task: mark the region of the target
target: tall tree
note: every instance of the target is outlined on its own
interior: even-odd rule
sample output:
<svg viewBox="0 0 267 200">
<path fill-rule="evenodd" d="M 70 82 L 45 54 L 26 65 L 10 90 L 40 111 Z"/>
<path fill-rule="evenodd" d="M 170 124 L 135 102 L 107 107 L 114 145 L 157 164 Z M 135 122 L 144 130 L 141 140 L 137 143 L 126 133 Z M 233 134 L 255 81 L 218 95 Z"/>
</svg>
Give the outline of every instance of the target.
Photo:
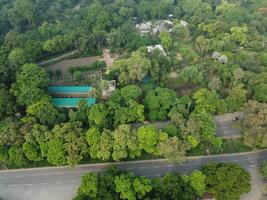
<svg viewBox="0 0 267 200">
<path fill-rule="evenodd" d="M 166 120 L 167 116 L 167 115 L 171 109 L 174 103 L 176 98 L 176 94 L 175 92 L 171 90 L 166 88 L 162 88 L 158 87 L 158 88 L 149 91 L 146 96 L 144 102 L 145 108 L 148 112 L 148 118 L 153 121 L 158 120 Z"/>
<path fill-rule="evenodd" d="M 17 72 L 16 77 L 16 81 L 12 86 L 12 93 L 17 97 L 17 101 L 20 105 L 24 105 L 28 106 L 33 104 L 41 100 L 42 99 L 47 97 L 45 90 L 47 86 L 48 82 L 48 78 L 46 73 L 44 69 L 43 68 L 39 68 L 37 65 L 33 64 L 26 64 L 22 66 L 21 70 Z"/>
<path fill-rule="evenodd" d="M 221 200 L 227 200 L 240 199 L 241 194 L 247 193 L 250 191 L 251 185 L 251 177 L 248 171 L 236 164 L 232 163 L 211 163 L 204 165 L 201 170 L 206 177 L 206 180 L 207 190 L 212 193 L 215 194 L 216 199 Z"/>
</svg>

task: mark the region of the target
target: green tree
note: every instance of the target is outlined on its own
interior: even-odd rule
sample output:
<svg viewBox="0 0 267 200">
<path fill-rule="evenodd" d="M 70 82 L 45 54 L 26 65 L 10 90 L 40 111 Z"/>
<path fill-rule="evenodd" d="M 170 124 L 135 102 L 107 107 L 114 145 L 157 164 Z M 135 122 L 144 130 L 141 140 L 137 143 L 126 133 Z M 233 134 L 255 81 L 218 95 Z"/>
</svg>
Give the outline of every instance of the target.
<svg viewBox="0 0 267 200">
<path fill-rule="evenodd" d="M 122 106 L 118 106 L 115 110 L 114 117 L 114 125 L 123 124 L 134 122 L 142 122 L 145 120 L 144 113 L 144 106 L 140 104 L 139 104 L 133 100 L 129 100 L 126 104 L 126 106 L 120 107 Z"/>
<path fill-rule="evenodd" d="M 36 3 L 31 0 L 16 0 L 14 3 L 12 8 L 8 10 L 8 14 L 9 22 L 14 26 L 18 27 L 21 25 L 23 25 L 23 22 L 27 21 L 26 22 L 31 25 L 35 25 L 36 24 L 37 14 L 37 8 Z"/>
<path fill-rule="evenodd" d="M 198 68 L 197 66 L 188 66 L 190 67 L 186 67 L 182 70 L 181 74 L 183 78 L 187 81 L 191 81 L 196 84 L 201 84 L 204 78 L 202 73 Z"/>
<path fill-rule="evenodd" d="M 48 82 L 48 78 L 46 73 L 44 69 L 43 68 L 39 68 L 37 65 L 33 64 L 26 64 L 22 66 L 21 70 L 17 72 L 16 77 L 16 81 L 12 86 L 12 92 L 17 98 L 17 102 L 21 105 L 26 105 L 28 106 L 33 104 L 37 102 L 46 97 L 47 97 L 44 89 L 47 87 Z"/>
<path fill-rule="evenodd" d="M 99 129 L 95 128 L 97 127 L 93 127 L 89 129 L 86 134 L 86 140 L 89 146 L 89 153 L 92 159 L 93 158 L 97 158 L 97 154 L 99 150 L 99 145 L 98 145 L 100 140 L 100 136 L 101 136 Z"/>
<path fill-rule="evenodd" d="M 81 122 L 85 125 L 89 124 L 88 123 L 88 117 L 87 117 L 89 109 L 87 102 L 85 100 L 81 100 L 78 105 L 78 107 L 76 111 L 70 110 L 68 114 L 70 119 L 70 122 L 77 122 L 77 121 Z"/>
<path fill-rule="evenodd" d="M 202 196 L 203 194 L 206 190 L 206 185 L 205 180 L 206 182 L 206 176 L 200 171 L 196 170 L 192 172 L 189 178 L 190 184 L 196 191 L 199 196 Z"/>
<path fill-rule="evenodd" d="M 120 125 L 114 132 L 113 134 L 114 138 L 114 143 L 112 156 L 113 160 L 118 161 L 129 156 L 132 158 L 133 158 L 140 155 L 141 153 L 139 149 L 138 148 L 138 141 L 136 135 L 131 129 L 130 125 Z"/>
<path fill-rule="evenodd" d="M 253 99 L 257 101 L 267 103 L 267 84 L 262 83 L 260 84 L 255 86 L 254 90 Z"/>
<path fill-rule="evenodd" d="M 151 67 L 151 65 L 150 61 L 146 58 L 142 52 L 138 51 L 134 52 L 133 52 L 131 57 L 126 59 L 122 59 L 115 61 L 111 69 L 111 73 L 113 71 L 118 71 L 119 73 L 119 82 L 123 85 L 134 83 L 138 83 L 139 81 L 143 80 L 148 73 L 148 71 Z"/>
<path fill-rule="evenodd" d="M 267 147 L 267 136 L 266 119 L 267 104 L 254 101 L 247 101 L 249 102 L 245 104 L 244 111 L 244 117 L 240 123 L 241 134 L 242 133 L 243 134 L 244 142 L 247 145 L 256 148 L 263 148 Z"/>
<path fill-rule="evenodd" d="M 204 36 L 199 36 L 198 38 L 197 36 L 196 42 L 196 46 L 198 51 L 200 52 L 201 56 L 203 56 L 207 54 L 211 47 L 210 46 L 210 40 L 205 38 Z"/>
<path fill-rule="evenodd" d="M 105 104 L 99 103 L 100 104 L 96 104 L 91 107 L 89 113 L 88 111 L 88 116 L 89 122 L 93 122 L 96 125 L 101 127 L 103 126 L 104 128 L 107 124 L 108 123 L 107 118 L 108 114 L 108 110 Z"/>
<path fill-rule="evenodd" d="M 42 158 L 40 151 L 38 151 L 39 146 L 38 148 L 36 145 L 29 142 L 25 142 L 23 145 L 23 151 L 27 159 L 31 161 L 40 161 Z"/>
<path fill-rule="evenodd" d="M 56 138 L 52 138 L 54 139 L 49 140 L 48 144 L 47 161 L 54 165 L 65 165 L 67 162 L 66 156 L 67 157 L 64 147 L 64 143 L 62 139 Z"/>
<path fill-rule="evenodd" d="M 250 191 L 251 185 L 251 177 L 249 173 L 243 168 L 237 164 L 231 163 L 211 163 L 204 165 L 201 170 L 202 172 L 206 177 L 206 182 L 207 190 L 212 193 L 215 194 L 215 198 L 219 200 L 238 200 L 242 194 L 247 193 Z"/>
<path fill-rule="evenodd" d="M 120 89 L 120 91 L 122 98 L 126 100 L 126 101 L 130 100 L 133 100 L 138 101 L 142 94 L 142 90 L 139 86 L 135 85 L 130 85 L 126 86 Z"/>
<path fill-rule="evenodd" d="M 14 98 L 6 88 L 0 86 L 0 119 L 4 118 L 5 117 L 14 113 L 15 109 L 15 100 Z"/>
<path fill-rule="evenodd" d="M 266 160 L 262 162 L 261 165 L 260 172 L 263 178 L 266 179 L 267 179 L 267 161 Z"/>
<path fill-rule="evenodd" d="M 247 97 L 246 98 L 247 92 L 243 87 L 242 85 L 238 85 L 233 88 L 232 89 L 229 93 L 229 95 L 226 99 L 226 104 L 227 102 L 228 109 L 230 112 L 239 111 L 243 105 L 246 101 Z"/>
<path fill-rule="evenodd" d="M 230 29 L 231 33 L 231 36 L 230 36 L 233 41 L 239 43 L 237 44 L 244 45 L 247 41 L 247 34 L 245 34 L 249 31 L 248 30 L 247 26 L 242 26 L 244 27 L 233 27 Z"/>
<path fill-rule="evenodd" d="M 134 190 L 137 194 L 138 199 L 141 199 L 145 197 L 147 193 L 149 193 L 152 189 L 151 181 L 148 178 L 144 177 L 136 177 L 133 182 L 133 186 Z"/>
<path fill-rule="evenodd" d="M 34 124 L 31 128 L 30 126 L 30 130 L 26 130 L 26 135 L 25 133 L 24 139 L 26 140 L 24 144 L 23 145 L 23 150 L 25 154 L 25 155 L 29 160 L 34 159 L 42 159 L 47 156 L 48 146 L 48 141 L 50 136 L 51 136 L 47 126 L 42 125 L 38 124 Z M 26 144 L 27 142 L 27 146 Z"/>
<path fill-rule="evenodd" d="M 13 145 L 13 147 L 12 145 L 8 151 L 9 159 L 9 163 L 14 165 L 18 167 L 20 167 L 25 166 L 27 162 L 26 161 L 25 157 L 23 153 L 22 147 L 17 145 Z"/>
<path fill-rule="evenodd" d="M 185 154 L 186 156 L 186 148 L 183 142 L 180 140 L 175 136 L 167 139 L 164 141 L 159 142 L 158 147 L 158 151 L 161 156 L 163 156 L 168 159 L 175 162 L 180 163 L 184 162 L 186 159 Z"/>
<path fill-rule="evenodd" d="M 16 69 L 20 69 L 17 67 L 19 67 L 23 65 L 27 62 L 27 60 L 24 50 L 19 48 L 17 48 L 11 51 L 11 52 L 8 56 L 8 60 L 10 64 L 16 67 Z"/>
<path fill-rule="evenodd" d="M 140 127 L 137 132 L 138 141 L 139 145 L 139 149 L 142 151 L 143 150 L 148 153 L 154 153 L 156 149 L 156 145 L 158 144 L 158 132 L 156 128 L 152 126 L 142 126 L 144 127 Z"/>
<path fill-rule="evenodd" d="M 26 111 L 27 113 L 27 115 L 25 119 L 24 117 L 24 121 L 36 121 L 44 125 L 50 126 L 51 127 L 61 122 L 62 120 L 61 121 L 62 116 L 60 115 L 58 111 L 53 105 L 50 101 L 46 100 L 41 100 L 29 106 Z"/>
<path fill-rule="evenodd" d="M 49 140 L 48 145 L 48 155 L 47 153 L 48 161 L 53 164 L 60 165 L 68 163 L 69 165 L 73 166 L 77 164 L 83 159 L 87 152 L 88 148 L 85 138 L 85 135 L 83 129 L 81 128 L 82 124 L 80 122 L 70 123 L 71 122 L 63 124 L 57 125 L 51 130 L 52 139 Z"/>
<path fill-rule="evenodd" d="M 215 93 L 217 92 L 213 90 L 212 91 L 205 88 L 199 90 L 193 94 L 193 98 L 195 101 L 196 105 L 195 110 L 199 110 L 199 111 L 203 110 L 210 113 L 223 113 L 227 112 L 227 106 L 224 100 L 220 99 L 219 94 Z"/>
<path fill-rule="evenodd" d="M 109 160 L 111 156 L 112 152 L 113 144 L 114 141 L 113 136 L 109 130 L 104 130 L 101 135 L 99 139 L 99 152 L 98 150 L 97 155 L 98 159 L 105 160 Z"/>
<path fill-rule="evenodd" d="M 197 196 L 193 187 L 188 183 L 184 181 L 182 177 L 177 174 L 173 173 L 168 173 L 163 177 L 162 182 L 155 190 L 156 190 L 156 197 L 157 195 L 159 199 L 170 199 L 189 200 L 196 199 L 196 195 Z"/>
<path fill-rule="evenodd" d="M 83 195 L 85 195 L 90 198 L 94 198 L 97 197 L 98 189 L 98 175 L 94 173 L 88 173 L 84 175 L 83 175 L 81 184 L 78 190 L 78 194 Z"/>
<path fill-rule="evenodd" d="M 161 44 L 162 44 L 164 48 L 169 49 L 170 49 L 171 45 L 172 45 L 172 41 L 171 36 L 169 32 L 161 32 L 160 35 Z"/>
<path fill-rule="evenodd" d="M 176 98 L 176 94 L 175 92 L 171 90 L 166 88 L 162 88 L 158 87 L 158 88 L 149 91 L 146 96 L 144 101 L 145 109 L 146 110 L 148 111 L 148 118 L 153 121 L 158 120 L 166 120 L 167 116 L 167 115 L 171 109 L 173 104 L 174 104 Z"/>
<path fill-rule="evenodd" d="M 218 77 L 213 77 L 209 83 L 208 86 L 208 88 L 212 90 L 219 91 L 220 90 L 222 86 L 222 82 L 220 78 Z"/>
<path fill-rule="evenodd" d="M 123 199 L 132 200 L 136 200 L 136 195 L 133 186 L 133 181 L 134 177 L 133 173 L 130 173 L 130 172 L 126 174 L 123 174 L 116 176 L 114 182 L 116 187 L 115 189 L 117 193 L 120 193 L 120 198 Z"/>
<path fill-rule="evenodd" d="M 218 148 L 222 144 L 222 140 L 216 137 L 216 129 L 213 117 L 213 115 L 203 110 L 199 112 L 195 111 L 190 115 L 189 119 L 186 124 L 186 131 L 184 136 L 187 140 L 192 142 L 193 147 L 200 142 L 209 142 Z"/>
</svg>

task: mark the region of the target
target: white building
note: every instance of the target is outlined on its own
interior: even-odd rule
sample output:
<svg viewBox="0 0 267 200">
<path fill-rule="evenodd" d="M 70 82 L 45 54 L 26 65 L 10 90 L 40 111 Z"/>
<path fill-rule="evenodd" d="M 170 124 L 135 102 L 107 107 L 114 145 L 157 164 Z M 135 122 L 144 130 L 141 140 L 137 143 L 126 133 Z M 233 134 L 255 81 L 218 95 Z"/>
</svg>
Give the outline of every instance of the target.
<svg viewBox="0 0 267 200">
<path fill-rule="evenodd" d="M 157 20 L 159 21 L 151 22 L 153 21 L 145 22 L 140 24 L 136 24 L 136 28 L 138 32 L 142 35 L 149 34 L 156 34 L 165 31 L 171 32 L 174 25 L 172 21 L 168 20 Z"/>
<path fill-rule="evenodd" d="M 164 56 L 166 56 L 166 54 L 162 46 L 163 45 L 155 45 L 151 46 L 147 46 L 148 53 L 150 53 L 156 50 L 157 49 L 161 51 Z"/>
</svg>

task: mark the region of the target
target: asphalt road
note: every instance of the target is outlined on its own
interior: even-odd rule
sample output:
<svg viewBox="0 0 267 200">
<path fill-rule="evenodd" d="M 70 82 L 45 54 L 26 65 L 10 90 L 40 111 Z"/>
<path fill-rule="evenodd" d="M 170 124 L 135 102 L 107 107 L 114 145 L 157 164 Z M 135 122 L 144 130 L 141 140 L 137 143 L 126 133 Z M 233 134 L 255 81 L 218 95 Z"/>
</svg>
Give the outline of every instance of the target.
<svg viewBox="0 0 267 200">
<path fill-rule="evenodd" d="M 55 168 L 29 169 L 9 171 L 0 171 L 0 199 L 3 200 L 71 200 L 75 195 L 79 185 L 81 176 L 85 173 L 91 171 L 101 171 L 111 164 L 95 164 L 93 165 L 81 165 L 74 168 L 65 167 Z M 220 162 L 234 162 L 239 164 L 248 169 L 251 173 L 253 177 L 253 183 L 252 192 L 244 196 L 242 200 L 261 200 L 261 189 L 263 184 L 257 173 L 257 168 L 261 162 L 263 160 L 267 159 L 267 150 L 255 153 L 222 155 L 189 158 L 185 163 L 178 165 L 179 164 L 169 163 L 165 159 L 159 160 L 139 161 L 116 163 L 119 169 L 132 171 L 136 174 L 146 176 L 150 178 L 160 176 L 168 172 L 173 171 L 181 173 L 188 173 L 196 169 L 200 169 L 201 165 L 211 161 Z"/>
<path fill-rule="evenodd" d="M 234 138 L 239 137 L 241 136 L 239 130 L 235 127 L 235 123 L 233 119 L 236 118 L 234 117 L 238 118 L 237 122 L 238 121 L 243 118 L 243 113 L 241 112 L 238 112 L 234 113 L 230 113 L 222 115 L 215 116 L 214 119 L 216 126 L 216 132 L 219 137 L 228 138 Z"/>
</svg>

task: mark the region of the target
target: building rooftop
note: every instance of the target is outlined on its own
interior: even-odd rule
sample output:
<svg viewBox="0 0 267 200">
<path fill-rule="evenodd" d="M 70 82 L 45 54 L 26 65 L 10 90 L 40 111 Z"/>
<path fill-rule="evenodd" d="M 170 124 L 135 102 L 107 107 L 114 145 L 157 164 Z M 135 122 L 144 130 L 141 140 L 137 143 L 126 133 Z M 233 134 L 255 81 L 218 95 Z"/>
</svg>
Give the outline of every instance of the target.
<svg viewBox="0 0 267 200">
<path fill-rule="evenodd" d="M 73 94 L 82 93 L 89 93 L 92 89 L 92 87 L 90 86 L 50 86 L 52 87 L 48 87 L 48 91 L 50 94 L 54 94 L 71 93 L 75 93 Z"/>
<path fill-rule="evenodd" d="M 162 45 L 153 45 L 151 46 L 147 46 L 148 53 L 150 53 L 156 50 L 157 49 L 161 51 L 164 56 L 166 56 L 166 53 L 163 48 Z"/>
<path fill-rule="evenodd" d="M 53 98 L 52 101 L 53 104 L 58 107 L 66 107 L 64 108 L 78 107 L 78 105 L 81 100 L 85 100 L 87 102 L 88 106 L 91 106 L 95 104 L 96 103 L 96 99 L 94 98 Z"/>
</svg>

